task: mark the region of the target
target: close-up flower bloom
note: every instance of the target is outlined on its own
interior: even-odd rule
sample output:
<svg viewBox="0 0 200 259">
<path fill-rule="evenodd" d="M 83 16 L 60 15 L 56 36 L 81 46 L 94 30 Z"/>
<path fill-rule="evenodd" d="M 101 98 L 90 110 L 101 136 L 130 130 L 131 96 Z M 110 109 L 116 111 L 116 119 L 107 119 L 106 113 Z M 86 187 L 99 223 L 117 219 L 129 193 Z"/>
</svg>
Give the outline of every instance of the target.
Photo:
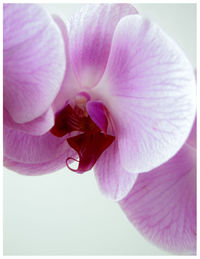
<svg viewBox="0 0 200 259">
<path fill-rule="evenodd" d="M 27 4 L 4 4 L 3 21 L 3 106 L 4 165 L 9 169 L 21 174 L 34 176 L 51 173 L 65 167 L 79 174 L 83 174 L 93 169 L 100 189 L 106 197 L 119 202 L 120 206 L 134 226 L 146 237 L 162 248 L 177 253 L 195 253 L 196 235 L 196 118 L 196 83 L 193 68 L 181 49 L 157 24 L 145 18 L 130 4 L 97 4 L 86 5 L 66 22 L 57 15 L 51 16 L 41 5 Z"/>
</svg>

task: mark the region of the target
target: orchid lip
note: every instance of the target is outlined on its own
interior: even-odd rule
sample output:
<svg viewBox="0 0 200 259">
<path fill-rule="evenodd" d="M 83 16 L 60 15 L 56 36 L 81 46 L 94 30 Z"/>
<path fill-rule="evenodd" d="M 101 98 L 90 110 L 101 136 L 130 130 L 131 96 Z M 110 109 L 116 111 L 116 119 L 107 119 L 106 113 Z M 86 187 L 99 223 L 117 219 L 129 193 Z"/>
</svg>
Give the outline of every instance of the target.
<svg viewBox="0 0 200 259">
<path fill-rule="evenodd" d="M 58 137 L 62 137 L 66 135 L 66 140 L 70 146 L 72 148 L 78 153 L 79 159 L 78 161 L 76 158 L 68 157 L 66 160 L 66 164 L 69 169 L 75 172 L 79 173 L 83 173 L 90 170 L 94 165 L 103 152 L 111 145 L 115 138 L 114 136 L 107 134 L 107 128 L 108 120 L 105 112 L 104 107 L 97 102 L 98 109 L 94 111 L 97 112 L 102 119 L 103 116 L 104 125 L 103 129 L 93 121 L 91 117 L 87 111 L 87 104 L 91 97 L 86 92 L 81 92 L 75 97 L 75 101 L 71 103 L 67 102 L 66 106 L 56 115 L 55 122 L 54 126 L 51 128 L 50 132 L 54 135 Z M 74 169 L 69 166 L 69 161 L 72 160 L 78 162 L 78 165 L 77 169 Z M 76 136 L 69 136 L 68 133 L 74 133 Z M 95 120 L 98 116 L 98 114 L 95 114 Z"/>
</svg>

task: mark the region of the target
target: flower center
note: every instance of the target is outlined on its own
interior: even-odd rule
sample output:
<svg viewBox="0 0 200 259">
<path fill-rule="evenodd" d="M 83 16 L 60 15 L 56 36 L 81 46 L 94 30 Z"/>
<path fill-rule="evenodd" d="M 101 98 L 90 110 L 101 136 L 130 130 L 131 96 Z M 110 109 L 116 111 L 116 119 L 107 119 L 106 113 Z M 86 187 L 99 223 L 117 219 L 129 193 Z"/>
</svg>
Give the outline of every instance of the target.
<svg viewBox="0 0 200 259">
<path fill-rule="evenodd" d="M 86 93 L 82 94 L 82 93 L 76 96 L 74 103 L 71 104 L 67 103 L 65 107 L 57 114 L 55 119 L 55 123 L 51 130 L 50 130 L 52 134 L 58 137 L 62 137 L 66 135 L 66 139 L 68 143 L 78 154 L 80 160 L 70 157 L 66 158 L 66 164 L 69 169 L 78 173 L 83 173 L 89 170 L 93 167 L 97 160 L 104 151 L 111 145 L 115 138 L 114 136 L 107 134 L 107 128 L 108 120 L 104 109 L 96 109 L 95 118 L 103 117 L 104 125 L 106 122 L 106 127 L 101 128 L 99 124 L 94 122 L 89 115 L 87 111 L 86 105 L 90 98 Z M 70 159 L 79 163 L 77 169 L 72 169 L 68 163 Z M 75 136 L 70 136 L 68 135 L 73 132 Z M 100 107 L 103 108 L 103 106 Z"/>
</svg>

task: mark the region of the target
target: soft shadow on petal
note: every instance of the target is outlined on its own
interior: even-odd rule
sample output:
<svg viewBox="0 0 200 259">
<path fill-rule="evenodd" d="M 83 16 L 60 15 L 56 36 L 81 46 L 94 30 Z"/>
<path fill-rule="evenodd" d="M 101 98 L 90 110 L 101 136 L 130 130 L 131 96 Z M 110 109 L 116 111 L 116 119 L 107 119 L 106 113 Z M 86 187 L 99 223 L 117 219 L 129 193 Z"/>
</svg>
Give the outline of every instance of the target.
<svg viewBox="0 0 200 259">
<path fill-rule="evenodd" d="M 66 21 L 62 18 L 56 15 L 52 15 L 54 20 L 58 26 L 62 34 L 63 39 L 65 44 L 65 53 L 67 66 L 65 72 L 65 73 L 60 89 L 52 105 L 53 109 L 55 113 L 60 110 L 65 106 L 67 100 L 68 100 L 74 97 L 80 90 L 79 85 L 75 77 L 71 67 L 69 55 L 69 44 L 68 33 L 66 25 Z"/>
<path fill-rule="evenodd" d="M 131 189 L 137 178 L 137 174 L 133 174 L 129 173 L 123 169 L 120 163 L 119 153 L 117 143 L 115 140 L 112 145 L 107 149 L 104 152 L 101 156 L 97 161 L 94 168 L 95 172 L 96 179 L 101 191 L 109 198 L 118 201 L 122 199 L 128 194 Z"/>
<path fill-rule="evenodd" d="M 50 16 L 40 5 L 24 4 L 4 4 L 3 21 L 3 32 L 4 36 L 3 43 L 4 86 L 4 106 L 14 121 L 18 123 L 23 123 L 28 122 L 42 115 L 49 107 L 59 91 L 64 74 L 65 68 L 65 56 L 63 39 L 60 31 L 56 24 Z"/>
<path fill-rule="evenodd" d="M 59 157 L 65 152 L 65 158 L 75 155 L 73 150 L 69 146 L 66 140 L 66 137 L 60 138 L 55 137 L 54 135 L 49 132 L 43 135 L 39 136 L 32 136 L 27 134 L 4 126 L 3 135 L 4 142 L 3 144 L 4 152 L 4 156 L 11 160 L 21 163 L 30 164 L 38 164 L 48 162 L 55 160 Z"/>
<path fill-rule="evenodd" d="M 168 37 L 157 25 L 137 15 L 133 15 L 121 19 L 116 28 L 113 38 L 110 55 L 104 77 L 94 91 L 104 102 L 115 121 L 116 133 L 119 143 L 120 156 L 123 167 L 128 171 L 136 173 L 149 171 L 165 162 L 173 156 L 180 148 L 184 143 L 187 138 L 193 122 L 195 114 L 195 80 L 193 70 L 188 60 L 173 40 Z"/>
<path fill-rule="evenodd" d="M 41 175 L 48 173 L 52 173 L 66 166 L 66 153 L 64 152 L 63 154 L 53 160 L 47 162 L 41 163 L 22 163 L 11 160 L 5 156 L 4 157 L 4 166 L 11 170 L 24 175 L 30 175 L 34 176 Z M 66 167 L 66 171 L 68 170 Z"/>
<path fill-rule="evenodd" d="M 127 15 L 137 13 L 136 9 L 132 5 L 128 4 L 91 4 L 84 7 L 78 12 L 73 16 L 70 22 L 70 53 L 71 57 L 72 67 L 77 78 L 82 86 L 87 87 L 92 87 L 97 84 L 99 80 L 104 72 L 109 54 L 113 33 L 117 24 L 121 18 Z"/>
<path fill-rule="evenodd" d="M 126 198 L 120 202 L 120 206 L 134 226 L 146 237 L 159 246 L 175 253 L 186 254 L 191 254 L 195 253 L 196 245 L 196 152 L 190 145 L 185 144 L 181 150 L 172 158 L 167 162 L 159 167 L 147 173 L 139 174 L 136 183 Z"/>
<path fill-rule="evenodd" d="M 46 112 L 37 118 L 29 122 L 20 124 L 13 121 L 11 117 L 8 112 L 4 108 L 3 115 L 3 119 L 4 117 L 3 123 L 9 128 L 16 129 L 23 132 L 27 133 L 31 135 L 42 135 L 44 134 L 52 128 L 54 124 L 54 114 L 52 108 L 49 108 Z"/>
</svg>

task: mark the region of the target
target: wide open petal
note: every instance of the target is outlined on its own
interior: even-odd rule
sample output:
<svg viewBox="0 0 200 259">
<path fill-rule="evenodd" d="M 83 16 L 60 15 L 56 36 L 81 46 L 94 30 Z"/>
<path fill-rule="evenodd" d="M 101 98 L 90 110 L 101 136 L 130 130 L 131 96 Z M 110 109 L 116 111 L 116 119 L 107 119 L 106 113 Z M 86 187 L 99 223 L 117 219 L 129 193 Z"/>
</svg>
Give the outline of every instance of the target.
<svg viewBox="0 0 200 259">
<path fill-rule="evenodd" d="M 49 132 L 41 136 L 35 136 L 29 135 L 20 131 L 14 130 L 5 126 L 4 127 L 3 135 L 4 143 L 3 142 L 4 150 L 4 155 L 7 159 L 23 164 L 37 164 L 46 163 L 57 159 L 64 153 L 66 154 L 66 158 L 70 156 L 74 156 L 75 152 L 70 148 L 66 141 L 66 137 L 59 138 L 55 136 Z"/>
<path fill-rule="evenodd" d="M 16 123 L 11 117 L 9 113 L 4 108 L 3 115 L 3 119 L 4 117 L 3 123 L 8 127 L 14 129 L 12 130 L 16 129 L 29 134 L 32 135 L 42 135 L 44 134 L 52 128 L 54 124 L 54 114 L 52 108 L 50 107 L 46 112 L 37 118 L 29 122 L 20 124 L 21 123 Z"/>
<path fill-rule="evenodd" d="M 136 183 L 126 198 L 119 203 L 121 207 L 131 222 L 142 234 L 153 242 L 165 249 L 170 250 L 176 253 L 195 253 L 196 245 L 196 154 L 195 149 L 186 143 L 181 150 L 172 158 L 167 162 L 159 167 L 147 173 L 139 174 Z"/>
<path fill-rule="evenodd" d="M 109 198 L 118 201 L 122 199 L 128 194 L 135 182 L 137 178 L 137 174 L 133 174 L 129 173 L 122 167 L 120 163 L 119 152 L 117 144 L 117 141 L 115 140 L 108 149 L 107 148 L 97 161 L 95 165 L 95 174 L 97 181 L 98 184 L 102 192 Z"/>
<path fill-rule="evenodd" d="M 128 171 L 134 173 L 149 171 L 171 158 L 180 148 L 188 136 L 195 114 L 195 80 L 192 67 L 182 51 L 178 47 L 175 42 L 164 33 L 159 26 L 138 15 L 124 17 L 117 25 L 113 38 L 110 55 L 104 77 L 94 91 L 104 102 L 115 122 L 116 130 L 115 130 L 119 144 L 120 159 L 124 168 Z"/>
<path fill-rule="evenodd" d="M 18 123 L 22 123 L 30 121 L 36 118 L 45 112 L 51 104 L 59 91 L 64 74 L 65 68 L 65 55 L 63 38 L 59 29 L 56 24 L 46 11 L 39 5 L 24 4 L 4 4 L 4 22 L 3 26 L 4 34 L 3 48 L 4 82 L 4 106 L 14 121 Z"/>
<path fill-rule="evenodd" d="M 70 50 L 72 67 L 76 76 L 80 83 L 84 87 L 92 87 L 97 84 L 103 73 L 106 65 L 110 50 L 113 33 L 117 24 L 121 18 L 127 15 L 137 13 L 136 9 L 132 5 L 128 4 L 90 4 L 92 5 L 87 5 L 74 15 L 70 21 Z"/>
</svg>

